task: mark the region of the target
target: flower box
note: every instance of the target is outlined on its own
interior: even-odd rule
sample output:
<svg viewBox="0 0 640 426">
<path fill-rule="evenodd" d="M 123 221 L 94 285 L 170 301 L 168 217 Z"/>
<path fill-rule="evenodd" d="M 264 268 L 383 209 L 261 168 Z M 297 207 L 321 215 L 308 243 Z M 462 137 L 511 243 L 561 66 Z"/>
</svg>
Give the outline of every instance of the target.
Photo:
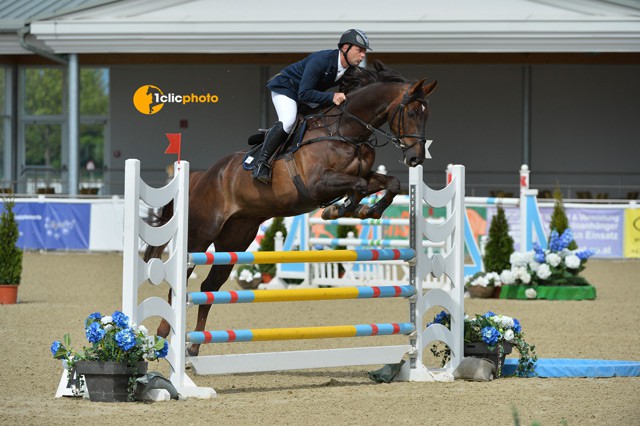
<svg viewBox="0 0 640 426">
<path fill-rule="evenodd" d="M 533 299 L 558 300 L 594 300 L 596 297 L 596 288 L 590 285 L 578 286 L 560 286 L 540 285 L 535 289 L 536 297 L 527 297 L 526 290 L 534 288 L 530 286 L 520 285 L 510 285 L 501 287 L 500 299 L 518 299 L 522 300 Z"/>
<path fill-rule="evenodd" d="M 486 343 L 478 342 L 472 343 L 464 343 L 464 356 L 470 356 L 478 358 L 485 358 L 493 362 L 496 367 L 496 378 L 501 377 L 504 365 L 505 357 L 512 352 L 512 346 L 509 342 L 504 342 L 500 344 L 496 344 L 493 349 L 489 349 L 489 347 Z M 500 353 L 500 345 L 502 345 L 502 356 Z"/>
</svg>

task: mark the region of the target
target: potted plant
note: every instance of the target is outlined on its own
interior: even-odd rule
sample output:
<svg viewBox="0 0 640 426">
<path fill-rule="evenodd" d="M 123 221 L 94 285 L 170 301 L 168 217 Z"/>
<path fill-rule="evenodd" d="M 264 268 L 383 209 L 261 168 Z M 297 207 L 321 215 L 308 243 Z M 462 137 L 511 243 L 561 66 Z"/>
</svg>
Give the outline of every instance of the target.
<svg viewBox="0 0 640 426">
<path fill-rule="evenodd" d="M 5 199 L 3 203 L 3 210 L 0 216 L 0 304 L 15 304 L 17 300 L 18 285 L 20 284 L 22 271 L 22 263 L 23 253 L 17 246 L 17 241 L 19 237 L 19 232 L 13 209 L 15 205 L 14 201 Z"/>
<path fill-rule="evenodd" d="M 63 342 L 54 341 L 50 348 L 54 358 L 63 360 L 69 372 L 69 382 L 77 373 L 80 383 L 77 389 L 81 389 L 85 383 L 91 401 L 114 402 L 124 402 L 133 400 L 137 377 L 145 374 L 147 370 L 147 361 L 166 357 L 168 350 L 168 342 L 163 338 L 149 335 L 145 327 L 131 322 L 128 316 L 116 310 L 111 316 L 103 316 L 98 312 L 92 313 L 85 321 L 85 335 L 91 346 L 80 351 L 72 350 L 69 333 L 64 336 Z"/>
<path fill-rule="evenodd" d="M 265 232 L 260 244 L 259 251 L 274 251 L 275 247 L 275 236 L 277 232 L 282 232 L 284 239 L 287 235 L 287 231 L 285 226 L 283 217 L 275 217 L 270 225 Z M 276 274 L 276 264 L 261 264 L 257 266 L 259 271 L 262 275 L 262 282 L 268 283 Z"/>
<path fill-rule="evenodd" d="M 509 225 L 503 208 L 498 205 L 496 215 L 492 218 L 489 231 L 489 238 L 483 258 L 484 271 L 477 273 L 466 279 L 465 285 L 471 297 L 480 298 L 487 298 L 494 297 L 500 290 L 502 283 L 500 277 L 500 273 L 510 265 L 510 257 L 514 250 L 513 245 L 514 241 L 509 234 Z"/>
<path fill-rule="evenodd" d="M 571 244 L 575 244 L 571 228 L 566 228 L 560 236 L 556 228 L 551 231 L 548 249 L 542 249 L 539 244 L 535 243 L 532 251 L 525 253 L 514 253 L 511 257 L 511 268 L 503 271 L 501 275 L 503 286 L 501 297 L 508 298 L 571 300 L 594 299 L 596 295 L 595 288 L 588 283 L 579 273 L 584 270 L 587 260 L 595 253 L 592 249 L 570 250 Z"/>
<path fill-rule="evenodd" d="M 520 323 L 517 319 L 488 311 L 482 315 L 477 314 L 473 317 L 465 317 L 464 324 L 464 355 L 490 359 L 496 366 L 497 373 L 495 377 L 502 377 L 502 372 L 505 356 L 512 352 L 513 347 L 520 353 L 515 375 L 521 377 L 528 377 L 534 374 L 534 365 L 538 358 L 535 351 L 535 346 L 526 342 Z M 442 363 L 443 367 L 450 360 L 450 351 L 448 347 L 442 348 L 439 343 L 432 346 L 431 351 L 434 355 L 443 357 Z M 434 324 L 441 324 L 450 329 L 450 315 L 445 311 L 441 311 L 428 326 Z"/>
<path fill-rule="evenodd" d="M 263 275 L 259 270 L 257 265 L 246 264 L 244 265 L 240 265 L 238 268 L 233 270 L 230 276 L 231 279 L 235 279 L 237 283 L 241 288 L 246 289 L 256 289 L 263 280 Z"/>
</svg>

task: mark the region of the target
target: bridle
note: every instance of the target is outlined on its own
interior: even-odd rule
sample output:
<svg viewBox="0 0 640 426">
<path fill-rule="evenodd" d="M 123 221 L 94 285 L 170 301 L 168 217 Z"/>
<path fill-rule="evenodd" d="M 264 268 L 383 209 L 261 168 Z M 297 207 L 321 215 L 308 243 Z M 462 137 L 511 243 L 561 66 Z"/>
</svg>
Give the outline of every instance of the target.
<svg viewBox="0 0 640 426">
<path fill-rule="evenodd" d="M 392 133 L 379 129 L 346 110 L 346 101 L 339 107 L 342 113 L 352 118 L 364 127 L 374 135 L 373 139 L 366 141 L 376 147 L 380 147 L 385 145 L 390 141 L 397 147 L 402 150 L 403 153 L 420 143 L 423 147 L 426 142 L 426 136 L 424 133 L 420 134 L 410 133 L 404 133 L 405 123 L 405 107 L 414 102 L 418 102 L 426 109 L 429 101 L 425 98 L 423 99 L 415 95 L 410 95 L 407 90 L 403 95 L 402 101 L 396 107 L 389 121 L 390 126 L 398 116 L 397 132 Z M 413 138 L 417 141 L 410 145 L 403 145 L 402 138 Z M 384 137 L 388 141 L 380 145 L 377 141 L 377 135 Z M 426 116 L 423 117 L 422 127 L 423 131 L 426 130 L 425 121 L 426 123 Z M 387 113 L 388 109 L 385 109 L 379 116 Z"/>
</svg>

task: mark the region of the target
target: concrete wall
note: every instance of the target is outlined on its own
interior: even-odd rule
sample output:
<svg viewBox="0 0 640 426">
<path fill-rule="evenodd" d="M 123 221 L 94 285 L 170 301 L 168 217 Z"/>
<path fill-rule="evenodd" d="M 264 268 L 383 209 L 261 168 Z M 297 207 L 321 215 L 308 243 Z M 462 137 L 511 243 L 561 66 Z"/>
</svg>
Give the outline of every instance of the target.
<svg viewBox="0 0 640 426">
<path fill-rule="evenodd" d="M 263 125 L 264 80 L 278 71 L 282 65 L 269 65 L 262 73 L 260 65 L 182 65 L 165 66 L 142 65 L 138 66 L 114 66 L 111 71 L 111 152 L 120 151 L 119 159 L 110 154 L 110 167 L 116 174 L 123 169 L 125 158 L 140 158 L 145 169 L 144 178 L 150 181 L 164 182 L 164 169 L 175 157 L 163 155 L 166 144 L 165 132 L 183 132 L 183 157 L 191 162 L 193 170 L 206 168 L 231 152 L 246 149 L 246 138 Z M 640 65 L 532 65 L 531 70 L 531 154 L 532 183 L 535 187 L 553 189 L 557 181 L 561 185 L 592 184 L 594 193 L 600 184 L 624 185 L 640 187 L 640 166 L 635 152 L 640 141 L 640 78 Z M 430 98 L 431 116 L 427 128 L 427 137 L 434 140 L 431 151 L 433 158 L 426 163 L 427 181 L 444 184 L 444 170 L 448 163 L 465 164 L 467 172 L 467 195 L 486 195 L 490 189 L 501 189 L 517 192 L 518 181 L 517 172 L 523 160 L 524 65 L 414 65 L 388 64 L 407 77 L 438 80 L 438 87 Z M 136 89 L 145 84 L 157 85 L 166 93 L 213 93 L 219 96 L 218 104 L 166 105 L 158 114 L 144 116 L 133 107 L 132 98 Z M 389 171 L 407 182 L 407 172 L 400 162 L 401 154 L 392 144 L 378 150 L 378 163 L 383 163 Z M 276 121 L 271 101 L 267 98 L 268 111 L 266 125 Z M 188 128 L 180 128 L 180 120 L 188 120 Z"/>
</svg>

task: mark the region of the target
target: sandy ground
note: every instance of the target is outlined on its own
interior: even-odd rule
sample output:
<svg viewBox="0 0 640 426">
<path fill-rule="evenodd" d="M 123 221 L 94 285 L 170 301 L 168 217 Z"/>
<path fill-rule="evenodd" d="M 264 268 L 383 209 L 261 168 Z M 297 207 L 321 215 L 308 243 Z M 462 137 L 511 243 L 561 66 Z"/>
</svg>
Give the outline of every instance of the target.
<svg viewBox="0 0 640 426">
<path fill-rule="evenodd" d="M 17 306 L 0 305 L 0 411 L 0 425 L 89 424 L 309 424 L 363 424 L 504 425 L 513 424 L 512 410 L 517 409 L 524 426 L 537 422 L 543 425 L 640 425 L 640 378 L 574 379 L 506 378 L 486 383 L 457 381 L 452 383 L 405 383 L 375 384 L 365 374 L 379 366 L 240 375 L 193 377 L 197 384 L 215 388 L 219 394 L 216 399 L 177 401 L 165 403 L 94 403 L 80 399 L 53 398 L 61 373 L 61 364 L 50 356 L 49 344 L 69 331 L 76 346 L 85 344 L 82 323 L 89 313 L 96 311 L 108 314 L 121 307 L 121 283 L 122 259 L 120 254 L 47 254 L 29 253 L 25 255 L 23 281 Z M 466 313 L 484 313 L 487 309 L 516 317 L 521 321 L 528 341 L 535 343 L 540 357 L 614 359 L 640 361 L 640 334 L 637 329 L 640 319 L 637 296 L 640 261 L 599 261 L 591 260 L 583 275 L 598 288 L 598 298 L 594 301 L 516 301 L 492 299 L 466 299 Z M 406 320 L 407 305 L 400 300 L 356 301 L 279 303 L 215 307 L 209 319 L 208 329 L 226 328 L 333 325 Z M 374 338 L 236 344 L 203 346 L 202 354 L 368 345 L 403 342 L 404 337 L 378 337 Z M 151 363 L 150 368 L 166 372 L 167 362 Z M 143 295 L 165 293 L 164 289 L 145 289 Z M 198 289 L 199 281 L 189 285 L 192 292 Z M 190 324 L 194 324 L 195 309 L 190 314 Z M 234 283 L 226 283 L 227 290 L 236 288 Z M 147 326 L 153 330 L 157 324 L 150 321 Z"/>
</svg>

